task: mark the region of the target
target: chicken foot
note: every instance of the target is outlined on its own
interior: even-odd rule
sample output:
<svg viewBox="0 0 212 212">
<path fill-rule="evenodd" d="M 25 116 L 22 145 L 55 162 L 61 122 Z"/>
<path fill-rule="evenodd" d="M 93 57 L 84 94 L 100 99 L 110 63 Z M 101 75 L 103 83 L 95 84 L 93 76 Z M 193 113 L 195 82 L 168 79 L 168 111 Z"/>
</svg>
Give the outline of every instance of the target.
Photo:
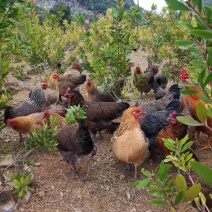
<svg viewBox="0 0 212 212">
<path fill-rule="evenodd" d="M 22 143 L 23 141 L 22 133 L 19 133 L 19 138 L 20 138 L 19 142 Z"/>
<path fill-rule="evenodd" d="M 124 168 L 124 171 L 127 171 L 128 175 L 130 175 L 130 173 L 133 169 L 133 165 L 131 164 L 127 164 L 126 168 Z"/>
<path fill-rule="evenodd" d="M 210 149 L 212 150 L 212 146 L 210 145 L 211 139 L 211 138 L 212 137 L 208 136 L 207 145 L 206 145 L 202 148 L 199 150 Z"/>
<path fill-rule="evenodd" d="M 99 131 L 99 137 L 96 137 L 96 133 L 95 133 L 93 138 L 94 142 L 100 141 L 103 137 L 101 131 Z"/>
<path fill-rule="evenodd" d="M 90 175 L 91 166 L 90 162 L 92 158 L 96 155 L 97 151 L 97 147 L 98 146 L 94 145 L 94 148 L 90 157 L 88 161 L 87 162 L 87 173 L 85 178 L 83 179 L 86 180 L 90 177 Z"/>
</svg>

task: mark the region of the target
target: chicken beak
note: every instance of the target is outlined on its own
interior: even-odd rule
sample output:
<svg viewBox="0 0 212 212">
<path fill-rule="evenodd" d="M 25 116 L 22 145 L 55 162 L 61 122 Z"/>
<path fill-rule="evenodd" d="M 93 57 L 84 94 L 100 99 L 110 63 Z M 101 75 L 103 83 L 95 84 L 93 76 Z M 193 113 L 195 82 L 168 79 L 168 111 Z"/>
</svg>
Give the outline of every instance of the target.
<svg viewBox="0 0 212 212">
<path fill-rule="evenodd" d="M 66 92 L 64 95 L 64 97 L 69 98 L 69 96 Z"/>
</svg>

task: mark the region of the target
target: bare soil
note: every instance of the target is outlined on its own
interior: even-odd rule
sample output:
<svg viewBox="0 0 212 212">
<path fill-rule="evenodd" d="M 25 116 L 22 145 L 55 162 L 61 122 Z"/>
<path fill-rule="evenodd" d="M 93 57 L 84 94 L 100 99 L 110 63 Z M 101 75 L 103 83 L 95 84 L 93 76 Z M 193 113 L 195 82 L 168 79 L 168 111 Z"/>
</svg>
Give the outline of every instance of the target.
<svg viewBox="0 0 212 212">
<path fill-rule="evenodd" d="M 27 158 L 40 165 L 38 166 L 24 166 L 32 170 L 35 178 L 35 188 L 36 192 L 32 194 L 32 196 L 27 204 L 20 207 L 17 211 L 38 212 L 49 212 L 53 211 L 58 212 L 100 212 L 98 211 L 107 212 L 123 211 L 130 212 L 155 212 L 160 211 L 167 212 L 171 209 L 167 207 L 155 207 L 148 202 L 151 198 L 146 189 L 140 190 L 133 187 L 130 180 L 133 176 L 133 172 L 129 174 L 124 170 L 127 165 L 115 159 L 111 150 L 111 144 L 110 140 L 112 135 L 105 132 L 102 140 L 97 143 L 98 149 L 97 155 L 93 158 L 92 163 L 91 178 L 87 180 L 83 180 L 86 174 L 86 164 L 79 164 L 80 170 L 78 175 L 74 174 L 71 166 L 65 163 L 60 155 L 57 151 L 53 152 L 44 152 L 36 150 Z M 10 74 L 9 81 L 16 89 L 20 90 L 13 98 L 12 105 L 16 107 L 28 98 L 29 91 L 34 85 L 35 80 L 39 81 L 40 76 L 28 75 L 33 78 L 29 81 L 23 82 L 18 81 Z M 0 132 L 0 141 L 1 143 L 0 150 L 10 147 L 12 148 L 11 152 L 15 157 L 21 152 L 18 133 L 11 129 L 7 128 Z M 139 49 L 133 56 L 132 62 L 134 62 L 134 66 L 138 65 L 144 70 L 147 66 L 146 54 Z M 212 168 L 212 151 L 208 150 L 201 151 L 199 146 L 196 151 L 200 161 Z M 150 171 L 154 170 L 159 165 L 160 161 L 148 159 L 141 166 Z M 144 97 L 139 101 L 144 102 L 153 100 L 153 94 L 149 93 L 147 97 Z M 14 170 L 14 167 L 9 167 L 4 173 L 7 180 L 10 172 Z M 84 96 L 84 85 L 80 88 Z M 206 136 L 202 136 L 203 142 L 206 142 Z M 139 180 L 144 179 L 140 174 Z M 189 211 L 196 211 L 190 207 Z"/>
</svg>

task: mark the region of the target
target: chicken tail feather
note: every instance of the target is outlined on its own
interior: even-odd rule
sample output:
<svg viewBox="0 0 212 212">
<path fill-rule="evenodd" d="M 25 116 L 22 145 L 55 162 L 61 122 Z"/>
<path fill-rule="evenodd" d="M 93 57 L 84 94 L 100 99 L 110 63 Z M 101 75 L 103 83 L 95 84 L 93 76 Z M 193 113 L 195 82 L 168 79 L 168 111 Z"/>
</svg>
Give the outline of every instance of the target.
<svg viewBox="0 0 212 212">
<path fill-rule="evenodd" d="M 4 121 L 5 125 L 6 123 L 9 118 L 14 118 L 12 117 L 13 115 L 13 110 L 12 112 L 13 108 L 14 107 L 9 107 L 11 106 L 7 107 L 4 111 Z"/>
</svg>

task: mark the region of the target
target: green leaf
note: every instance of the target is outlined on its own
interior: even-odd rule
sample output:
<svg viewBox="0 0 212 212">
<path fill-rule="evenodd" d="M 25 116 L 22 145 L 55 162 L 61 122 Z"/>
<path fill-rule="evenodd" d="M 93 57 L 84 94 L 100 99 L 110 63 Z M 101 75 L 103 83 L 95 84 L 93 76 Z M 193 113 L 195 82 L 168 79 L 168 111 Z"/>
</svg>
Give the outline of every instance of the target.
<svg viewBox="0 0 212 212">
<path fill-rule="evenodd" d="M 203 123 L 205 123 L 207 118 L 207 112 L 205 107 L 203 103 L 203 102 L 200 101 L 197 105 L 196 110 L 197 116 L 199 120 Z"/>
<path fill-rule="evenodd" d="M 199 13 L 202 13 L 202 0 L 196 0 L 196 2 Z"/>
<path fill-rule="evenodd" d="M 184 193 L 187 189 L 187 184 L 185 179 L 183 175 L 182 174 L 178 174 L 175 180 L 175 186 L 177 191 L 180 192 L 182 189 L 183 191 Z"/>
<path fill-rule="evenodd" d="M 182 94 L 188 95 L 193 94 L 198 94 L 200 92 L 193 90 L 189 90 L 185 89 L 187 90 L 182 90 L 181 93 Z"/>
<path fill-rule="evenodd" d="M 191 165 L 192 167 L 200 178 L 210 186 L 212 186 L 212 169 L 209 168 L 203 164 L 199 162 L 195 161 L 191 161 Z"/>
<path fill-rule="evenodd" d="M 180 190 L 177 194 L 175 198 L 175 205 L 178 205 L 180 203 L 184 196 L 184 190 Z"/>
<path fill-rule="evenodd" d="M 139 182 L 136 186 L 138 189 L 144 188 L 144 187 L 148 186 L 151 181 L 151 178 L 146 178 L 146 179 Z"/>
<path fill-rule="evenodd" d="M 177 46 L 184 46 L 182 47 L 194 45 L 194 42 L 192 41 L 178 40 L 175 42 L 176 47 Z"/>
<path fill-rule="evenodd" d="M 176 149 L 174 145 L 170 143 L 167 143 L 167 142 L 163 144 L 170 150 L 174 152 L 175 152 Z"/>
<path fill-rule="evenodd" d="M 183 21 L 179 21 L 179 24 L 183 26 L 184 27 L 189 30 L 193 30 L 194 28 L 190 23 Z"/>
<path fill-rule="evenodd" d="M 164 193 L 159 189 L 153 188 L 155 189 L 151 189 L 150 188 L 149 193 L 156 197 L 164 197 Z"/>
<path fill-rule="evenodd" d="M 193 142 L 194 141 L 189 141 L 191 142 L 186 143 L 182 149 L 181 152 L 183 152 L 190 148 L 192 146 Z"/>
<path fill-rule="evenodd" d="M 205 62 L 204 62 L 200 60 L 193 60 L 190 62 L 192 65 L 199 66 L 205 66 Z"/>
<path fill-rule="evenodd" d="M 208 47 L 207 50 L 208 55 L 208 59 L 207 62 L 208 66 L 212 65 L 212 47 Z"/>
<path fill-rule="evenodd" d="M 154 200 L 150 200 L 149 202 L 154 205 L 159 206 L 164 206 L 169 205 L 169 203 L 163 200 L 157 199 L 152 199 Z"/>
<path fill-rule="evenodd" d="M 208 39 L 212 39 L 212 32 L 208 30 L 203 30 L 197 29 L 199 30 L 191 30 L 190 33 L 195 36 L 201 38 Z"/>
<path fill-rule="evenodd" d="M 197 197 L 201 190 L 201 184 L 199 183 L 197 184 L 195 184 L 184 193 L 184 200 L 187 201 L 191 201 L 196 197 Z"/>
<path fill-rule="evenodd" d="M 165 1 L 167 4 L 169 9 L 176 11 L 180 10 L 181 11 L 191 11 L 186 5 L 176 0 L 172 1 L 174 0 L 165 0 Z"/>
<path fill-rule="evenodd" d="M 145 176 L 150 177 L 151 177 L 151 173 L 143 168 L 142 167 L 141 171 Z"/>
<path fill-rule="evenodd" d="M 171 170 L 172 166 L 170 165 L 163 165 L 161 169 L 160 167 L 159 175 L 158 173 L 159 180 L 163 181 L 166 177 L 169 171 Z"/>
<path fill-rule="evenodd" d="M 202 123 L 197 122 L 197 121 L 192 118 L 184 116 L 179 116 L 178 115 L 177 120 L 189 126 L 202 126 Z"/>
</svg>

